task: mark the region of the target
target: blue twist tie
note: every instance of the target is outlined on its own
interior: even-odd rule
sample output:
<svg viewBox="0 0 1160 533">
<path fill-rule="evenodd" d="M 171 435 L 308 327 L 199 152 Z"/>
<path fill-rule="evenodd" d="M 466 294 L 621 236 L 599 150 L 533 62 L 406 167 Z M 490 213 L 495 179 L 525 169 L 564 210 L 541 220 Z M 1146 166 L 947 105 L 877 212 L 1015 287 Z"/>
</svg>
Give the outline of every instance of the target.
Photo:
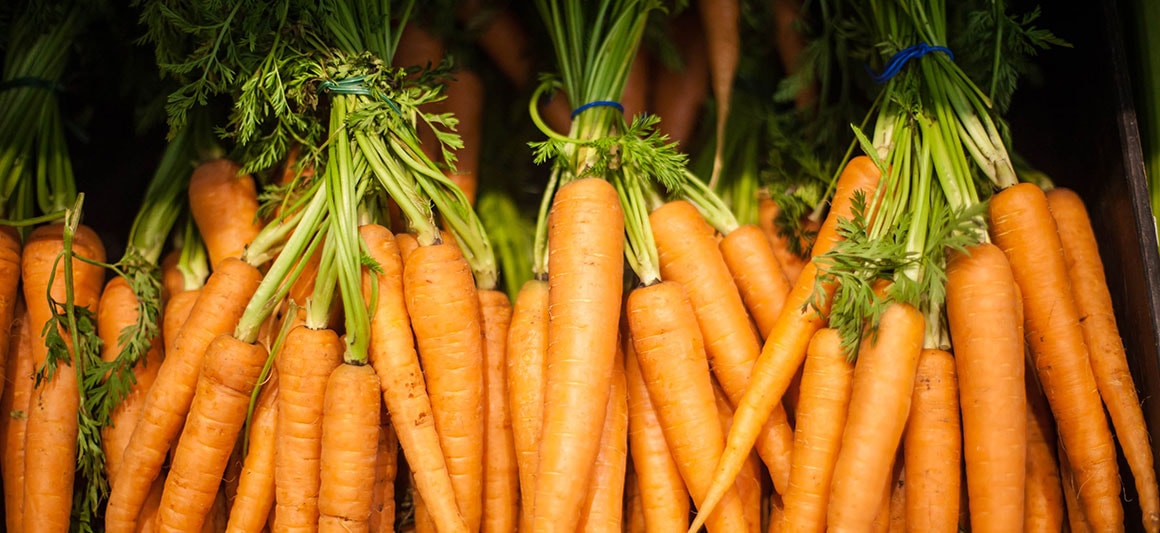
<svg viewBox="0 0 1160 533">
<path fill-rule="evenodd" d="M 574 119 L 581 113 L 586 110 L 595 107 L 611 107 L 616 109 L 623 114 L 624 108 L 619 102 L 613 101 L 598 100 L 587 103 L 573 110 L 571 114 L 571 118 Z"/>
<path fill-rule="evenodd" d="M 942 46 L 932 46 L 925 43 L 919 43 L 898 51 L 895 55 L 890 58 L 884 70 L 881 74 L 875 74 L 866 66 L 867 71 L 877 83 L 882 84 L 888 81 L 900 72 L 905 63 L 911 59 L 916 59 L 932 52 L 942 52 L 947 54 L 953 62 L 954 56 L 952 52 L 949 48 Z"/>
</svg>

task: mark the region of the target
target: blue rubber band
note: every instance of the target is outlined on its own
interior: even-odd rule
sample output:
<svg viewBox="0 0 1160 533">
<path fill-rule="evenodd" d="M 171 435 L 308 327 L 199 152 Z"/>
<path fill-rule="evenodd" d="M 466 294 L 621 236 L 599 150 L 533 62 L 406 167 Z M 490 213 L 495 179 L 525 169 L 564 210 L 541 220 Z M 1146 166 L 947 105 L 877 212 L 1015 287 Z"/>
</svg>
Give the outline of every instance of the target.
<svg viewBox="0 0 1160 533">
<path fill-rule="evenodd" d="M 900 72 L 905 63 L 911 59 L 916 59 L 932 52 L 942 52 L 947 54 L 952 61 L 954 60 L 954 54 L 949 48 L 942 46 L 932 46 L 925 43 L 919 43 L 898 51 L 889 61 L 881 74 L 875 74 L 866 66 L 867 71 L 877 83 L 882 84 L 888 81 Z"/>
<path fill-rule="evenodd" d="M 64 89 L 62 84 L 45 79 L 34 77 L 19 77 L 0 83 L 0 92 L 22 88 L 32 88 L 46 90 L 55 93 L 61 93 Z"/>
<path fill-rule="evenodd" d="M 611 107 L 616 109 L 622 113 L 625 111 L 623 107 L 619 102 L 611 101 L 599 100 L 587 103 L 573 110 L 571 114 L 571 118 L 575 119 L 579 114 L 588 109 L 595 107 Z"/>
</svg>

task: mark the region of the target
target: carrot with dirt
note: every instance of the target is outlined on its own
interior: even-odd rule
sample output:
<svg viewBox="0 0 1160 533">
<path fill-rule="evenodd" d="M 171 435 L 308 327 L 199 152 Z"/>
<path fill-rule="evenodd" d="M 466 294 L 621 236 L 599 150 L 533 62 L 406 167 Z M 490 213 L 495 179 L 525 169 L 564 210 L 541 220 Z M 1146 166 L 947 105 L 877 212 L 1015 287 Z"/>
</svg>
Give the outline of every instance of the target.
<svg viewBox="0 0 1160 533">
<path fill-rule="evenodd" d="M 1114 530 L 1122 527 L 1123 519 L 1115 445 L 1105 417 L 1073 293 L 1062 243 L 1043 191 L 1033 184 L 1025 183 L 1006 188 L 990 200 L 991 236 L 1010 261 L 1010 267 L 1022 293 L 1025 318 L 1025 335 L 1030 345 L 1040 381 L 1054 413 L 1059 435 L 1072 468 L 1081 503 L 1088 521 L 1095 530 Z"/>
<path fill-rule="evenodd" d="M 275 502 L 275 484 L 276 430 L 278 422 L 278 394 L 279 386 L 276 372 L 272 372 L 269 379 L 262 385 L 262 390 L 250 421 L 246 440 L 247 448 L 235 498 L 230 509 L 226 531 L 230 533 L 241 533 L 261 530 L 266 525 Z"/>
<path fill-rule="evenodd" d="M 853 366 L 841 349 L 841 340 L 836 330 L 826 328 L 815 333 L 807 350 L 802 377 L 802 395 L 795 416 L 796 421 L 793 458 L 788 489 L 782 496 L 784 517 L 780 526 L 782 532 L 820 532 L 825 530 L 830 485 L 846 421 L 851 392 Z"/>
<path fill-rule="evenodd" d="M 22 295 L 18 297 L 8 342 L 8 357 L 6 361 L 4 391 L 0 398 L 0 465 L 3 486 L 6 531 L 18 532 L 23 531 L 24 462 L 26 422 L 34 384 L 34 369 L 32 355 L 33 336 Z"/>
<path fill-rule="evenodd" d="M 493 290 L 478 290 L 483 338 L 483 354 L 485 369 L 483 384 L 486 403 L 484 418 L 483 527 L 482 531 L 511 531 L 515 529 L 519 513 L 519 479 L 511 416 L 507 390 L 507 339 L 512 316 L 512 306 L 505 293 Z"/>
<path fill-rule="evenodd" d="M 1070 189 L 1056 188 L 1046 193 L 1048 204 L 1058 232 L 1076 307 L 1079 313 L 1085 342 L 1090 351 L 1090 359 L 1097 386 L 1111 419 L 1116 438 L 1122 447 L 1136 485 L 1145 530 L 1151 533 L 1160 532 L 1160 491 L 1157 484 L 1148 432 L 1117 324 L 1097 243 L 1087 211 L 1081 198 Z"/>
<path fill-rule="evenodd" d="M 915 531 L 957 531 L 959 514 L 959 484 L 961 479 L 962 433 L 959 416 L 959 389 L 956 378 L 956 360 L 949 352 L 927 349 L 920 355 L 914 392 L 903 444 L 903 461 L 907 474 L 904 488 L 905 498 L 905 525 Z"/>
<path fill-rule="evenodd" d="M 587 494 L 581 518 L 579 531 L 618 533 L 622 531 L 628 448 L 628 409 L 623 349 L 618 348 L 611 381 L 611 388 L 604 426 L 602 432 L 599 451 L 587 488 Z"/>
</svg>

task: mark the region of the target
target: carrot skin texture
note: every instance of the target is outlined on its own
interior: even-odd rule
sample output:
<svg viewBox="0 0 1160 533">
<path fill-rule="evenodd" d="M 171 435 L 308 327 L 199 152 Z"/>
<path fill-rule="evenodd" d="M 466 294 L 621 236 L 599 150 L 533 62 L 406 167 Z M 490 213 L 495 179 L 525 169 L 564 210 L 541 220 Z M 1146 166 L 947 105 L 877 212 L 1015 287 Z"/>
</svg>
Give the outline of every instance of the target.
<svg viewBox="0 0 1160 533">
<path fill-rule="evenodd" d="M 827 516 L 828 532 L 861 531 L 875 521 L 880 502 L 875 492 L 866 493 L 868 487 L 886 487 L 890 480 L 892 463 L 901 440 L 910 407 L 924 335 L 924 318 L 918 310 L 908 304 L 893 302 L 888 305 L 880 320 L 876 344 L 872 336 L 864 339 L 854 371 L 847 423 L 843 432 L 842 443 L 835 465 Z"/>
<path fill-rule="evenodd" d="M 761 518 L 762 510 L 761 463 L 756 453 L 751 453 L 747 459 L 735 482 L 749 531 L 753 533 L 760 533 Z M 732 424 L 733 411 L 724 392 L 720 389 L 719 385 L 715 383 L 714 389 L 717 409 L 724 435 Z"/>
<path fill-rule="evenodd" d="M 319 520 L 317 498 L 322 475 L 319 465 L 321 450 L 323 402 L 318 400 L 324 396 L 330 375 L 341 363 L 345 346 L 337 334 L 331 329 L 314 329 L 299 325 L 288 333 L 280 351 L 275 358 L 279 382 L 274 464 L 276 517 L 274 526 L 276 531 L 307 531 L 316 528 Z"/>
<path fill-rule="evenodd" d="M 1080 322 L 1080 316 L 1072 292 L 1062 245 L 1044 193 L 1035 185 L 1024 183 L 1007 188 L 994 196 L 989 204 L 992 238 L 1009 259 L 1013 273 L 1022 293 L 1025 318 L 1025 336 L 1030 345 L 1039 377 L 1055 417 L 1059 434 L 1071 465 L 1087 520 L 1095 531 L 1123 531 L 1123 509 L 1120 499 L 1120 484 L 1115 446 L 1106 420 Z"/>
<path fill-rule="evenodd" d="M 730 485 L 760 433 L 762 425 L 779 405 L 789 385 L 805 357 L 808 345 L 815 332 L 823 327 L 823 316 L 828 314 L 835 284 L 822 283 L 821 310 L 806 306 L 813 292 L 818 266 L 811 260 L 796 281 L 752 371 L 749 386 L 736 408 L 735 421 L 727 438 L 725 450 L 715 472 L 713 485 L 702 505 L 711 510 Z M 837 230 L 838 220 L 851 217 L 854 192 L 860 190 L 871 195 L 878 185 L 880 173 L 868 157 L 860 156 L 852 159 L 840 175 L 827 217 L 818 233 L 813 249 L 816 255 L 823 255 L 840 240 Z M 704 525 L 699 513 L 690 529 Z"/>
<path fill-rule="evenodd" d="M 1076 305 L 1079 312 L 1085 342 L 1089 348 L 1091 365 L 1100 394 L 1111 418 L 1116 438 L 1120 443 L 1134 478 L 1145 530 L 1149 533 L 1160 532 L 1160 497 L 1147 428 L 1117 325 L 1096 238 L 1088 214 L 1081 198 L 1070 189 L 1056 188 L 1046 194 L 1048 205 L 1056 223 Z"/>
<path fill-rule="evenodd" d="M 1028 357 L 1025 372 L 1025 379 L 1027 395 L 1027 462 L 1024 531 L 1060 531 L 1065 523 L 1065 506 L 1056 451 L 1057 438 L 1049 406 L 1035 377 L 1034 370 Z"/>
<path fill-rule="evenodd" d="M 514 443 L 519 474 L 521 503 L 519 513 L 519 531 L 531 530 L 532 504 L 535 494 L 535 477 L 538 467 L 538 454 L 543 418 L 545 357 L 547 344 L 548 302 L 548 285 L 545 281 L 533 279 L 528 281 L 521 287 L 514 305 L 507 346 L 507 382 Z"/>
<path fill-rule="evenodd" d="M 374 498 L 372 502 L 372 512 L 369 522 L 369 530 L 373 532 L 388 533 L 393 533 L 396 513 L 395 508 L 395 481 L 398 471 L 398 444 L 393 426 L 383 410 L 378 449 L 374 494 Z"/>
<path fill-rule="evenodd" d="M 78 426 L 77 413 L 80 401 L 74 363 L 59 365 L 55 376 L 34 389 L 29 406 L 25 438 L 25 468 L 23 518 L 25 531 L 67 531 L 69 527 L 76 459 Z M 50 275 L 56 270 L 51 289 L 52 300 L 65 302 L 66 289 L 63 263 L 54 266 L 54 261 L 63 249 L 63 225 L 54 224 L 34 229 L 26 241 L 22 256 L 22 276 L 24 297 L 28 310 L 31 330 L 37 337 L 33 344 L 34 369 L 40 369 L 49 355 L 44 339 L 45 326 L 53 315 L 48 300 Z M 74 303 L 78 307 L 87 307 L 91 313 L 97 314 L 104 277 L 103 269 L 73 258 Z M 97 234 L 84 225 L 78 227 L 73 240 L 73 254 L 100 262 L 105 261 L 105 250 Z M 71 357 L 74 349 L 67 335 L 65 340 Z"/>
<path fill-rule="evenodd" d="M 34 366 L 32 357 L 33 333 L 30 327 L 28 315 L 21 296 L 8 341 L 9 347 L 5 373 L 6 386 L 0 400 L 0 456 L 0 471 L 3 481 L 4 504 L 6 531 L 15 532 L 23 531 L 24 441 L 28 411 L 34 384 Z"/>
<path fill-rule="evenodd" d="M 701 334 L 684 289 L 678 283 L 667 281 L 631 291 L 627 300 L 626 309 L 634 350 L 668 444 L 694 502 L 702 501 L 711 481 L 712 467 L 719 459 L 724 441 Z M 735 532 L 748 530 L 743 505 L 734 482 L 730 488 L 720 507 L 712 512 L 707 523 L 709 531 Z"/>
<path fill-rule="evenodd" d="M 688 492 L 666 441 L 646 384 L 640 370 L 630 338 L 625 344 L 626 362 L 626 381 L 628 396 L 629 420 L 629 441 L 633 466 L 641 500 L 649 502 L 641 510 L 645 531 L 679 531 L 688 527 L 690 500 Z"/>
<path fill-rule="evenodd" d="M 263 227 L 257 215 L 258 207 L 257 191 L 253 178 L 248 175 L 240 175 L 240 166 L 226 159 L 216 159 L 199 165 L 190 178 L 189 195 L 190 211 L 205 243 L 211 267 L 216 269 L 221 261 L 229 257 L 240 258 L 249 244 Z"/>
<path fill-rule="evenodd" d="M 924 350 L 920 356 L 910 414 L 904 438 L 903 452 L 906 475 L 904 488 L 905 496 L 905 526 L 912 531 L 956 532 L 958 528 L 962 449 L 959 398 L 954 357 L 942 350 Z"/>
<path fill-rule="evenodd" d="M 753 225 L 742 225 L 724 237 L 719 246 L 723 257 L 734 280 L 747 309 L 755 321 L 762 338 L 767 337 L 783 308 L 787 296 L 792 288 L 781 267 L 768 240 L 758 227 Z"/>
<path fill-rule="evenodd" d="M 482 531 L 493 531 L 506 532 L 515 530 L 518 517 L 519 483 L 511 418 L 506 385 L 506 344 L 512 313 L 511 303 L 505 293 L 493 290 L 479 290 L 483 337 L 483 351 L 485 367 L 484 388 L 487 406 L 484 412 L 485 434 L 485 454 L 483 488 L 484 500 Z"/>
<path fill-rule="evenodd" d="M 224 333 L 213 340 L 206 350 L 205 361 L 198 378 L 197 389 L 190 407 L 189 416 L 174 455 L 173 464 L 168 473 L 157 519 L 157 531 L 193 531 L 201 528 L 214 504 L 226 466 L 245 421 L 251 394 L 258 381 L 267 353 L 263 345 L 244 343 Z"/>
<path fill-rule="evenodd" d="M 791 470 L 788 491 L 782 496 L 784 517 L 780 527 L 782 532 L 821 533 L 825 528 L 830 486 L 846 420 L 852 388 L 853 366 L 842 351 L 837 330 L 826 328 L 815 333 L 808 348 L 802 376 L 802 394 L 796 417 L 793 458 L 794 464 Z"/>
<path fill-rule="evenodd" d="M 582 178 L 563 185 L 556 193 L 549 215 L 549 302 L 548 343 L 546 355 L 544 415 L 533 511 L 533 531 L 574 531 L 579 521 L 585 492 L 573 489 L 577 479 L 588 480 L 597 455 L 616 349 L 623 273 L 624 236 L 623 213 L 615 188 L 606 181 L 594 178 Z"/>
<path fill-rule="evenodd" d="M 609 400 L 598 454 L 589 483 L 579 531 L 618 533 L 622 531 L 627 462 L 627 441 L 628 423 L 626 381 L 622 350 L 618 350 L 612 378 Z"/>
<path fill-rule="evenodd" d="M 142 416 L 126 449 L 123 462 L 126 466 L 113 482 L 106 513 L 106 530 L 111 533 L 132 531 L 151 484 L 158 474 L 169 450 L 181 429 L 191 406 L 206 349 L 216 336 L 232 332 L 261 279 L 260 271 L 240 260 L 231 258 L 223 261 L 209 278 L 190 312 L 189 318 L 181 328 L 174 342 L 174 349 L 167 352 L 156 379 L 146 396 L 142 411 Z"/>
<path fill-rule="evenodd" d="M 266 525 L 275 501 L 275 453 L 279 386 L 276 370 L 262 387 L 250 426 L 248 437 L 248 451 L 245 457 L 236 495 L 230 510 L 226 529 L 227 533 L 242 533 L 261 530 Z"/>
<path fill-rule="evenodd" d="M 805 266 L 809 261 L 809 257 L 804 257 L 791 251 L 789 244 L 789 238 L 780 234 L 780 229 L 776 223 L 776 219 L 780 213 L 780 208 L 774 200 L 770 198 L 764 197 L 759 200 L 759 225 L 769 241 L 776 257 L 791 287 L 795 284 Z M 814 222 L 812 229 L 816 231 L 818 227 Z M 804 249 L 809 249 L 808 243 L 802 243 L 806 245 Z"/>
<path fill-rule="evenodd" d="M 164 351 L 166 353 L 174 350 L 177 336 L 188 317 L 202 289 L 195 290 L 183 291 L 175 294 L 168 300 L 162 315 L 162 335 Z"/>
<path fill-rule="evenodd" d="M 1078 494 L 1073 473 L 1066 454 L 1060 450 L 1056 450 L 1059 461 L 1062 488 L 1067 512 L 1067 526 L 1071 533 L 1087 533 L 1093 531 L 1085 516 Z M 1062 449 L 1062 442 L 1058 442 L 1058 447 Z"/>
<path fill-rule="evenodd" d="M 378 225 L 363 225 L 359 230 L 369 255 L 380 265 L 381 274 L 363 270 L 363 293 L 367 301 L 371 301 L 372 284 L 377 283 L 378 295 L 371 319 L 370 362 L 380 380 L 381 394 L 396 430 L 396 435 L 412 473 L 414 484 L 418 492 L 428 495 L 437 507 L 434 513 L 440 531 L 463 532 L 469 530 L 455 503 L 454 491 L 432 414 L 432 407 L 416 350 L 404 295 L 403 278 L 403 262 L 399 244 L 388 228 Z"/>
<path fill-rule="evenodd" d="M 368 531 L 375 478 L 381 418 L 380 413 L 380 384 L 374 370 L 368 365 L 343 364 L 333 372 L 327 385 L 323 421 L 321 469 L 323 473 L 318 502 L 320 532 L 347 532 Z"/>
<path fill-rule="evenodd" d="M 479 300 L 469 266 L 456 245 L 445 244 L 422 246 L 411 253 L 404 266 L 404 295 L 425 373 L 435 421 L 460 511 L 471 530 L 478 530 L 482 519 L 484 432 L 483 405 L 483 353 Z"/>
</svg>

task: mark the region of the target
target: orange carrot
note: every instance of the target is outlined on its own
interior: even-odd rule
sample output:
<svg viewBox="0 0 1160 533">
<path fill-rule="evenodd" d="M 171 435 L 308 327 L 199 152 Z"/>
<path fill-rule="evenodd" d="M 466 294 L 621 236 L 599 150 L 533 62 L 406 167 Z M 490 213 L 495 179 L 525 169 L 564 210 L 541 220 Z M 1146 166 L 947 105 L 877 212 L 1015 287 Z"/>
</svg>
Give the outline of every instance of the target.
<svg viewBox="0 0 1160 533">
<path fill-rule="evenodd" d="M 40 383 L 32 393 L 25 435 L 25 473 L 24 491 L 23 514 L 25 531 L 66 531 L 70 523 L 74 475 L 76 471 L 79 395 L 76 373 L 76 360 L 59 365 L 52 379 Z M 27 238 L 22 257 L 22 275 L 24 298 L 27 305 L 30 328 L 38 337 L 33 343 L 33 367 L 39 371 L 45 364 L 49 352 L 44 339 L 46 325 L 54 314 L 47 297 L 62 303 L 66 298 L 66 287 L 63 263 L 57 265 L 56 260 L 63 249 L 63 224 L 36 227 Z M 97 314 L 100 295 L 104 281 L 104 269 L 74 258 L 72 262 L 73 276 L 73 295 L 75 306 L 88 308 L 90 312 Z M 97 261 L 105 261 L 105 250 L 97 234 L 86 226 L 79 226 L 72 242 L 74 255 Z M 74 349 L 65 334 L 70 354 Z"/>
<path fill-rule="evenodd" d="M 796 415 L 793 461 L 788 489 L 782 498 L 784 505 L 784 521 L 781 525 L 782 532 L 824 532 L 829 496 L 829 489 L 846 421 L 851 391 L 853 367 L 843 352 L 837 330 L 826 328 L 815 333 L 807 351 L 802 378 L 802 394 Z"/>
<path fill-rule="evenodd" d="M 766 533 L 782 533 L 785 529 L 785 507 L 779 495 L 775 491 L 770 494 L 770 498 L 768 522 L 766 529 Z"/>
<path fill-rule="evenodd" d="M 226 159 L 217 159 L 200 164 L 190 178 L 189 195 L 190 211 L 204 241 L 212 269 L 218 268 L 220 262 L 229 257 L 240 258 L 248 245 L 263 227 L 257 215 L 258 204 L 256 187 L 252 176 L 241 174 L 238 165 Z"/>
<path fill-rule="evenodd" d="M 775 221 L 780 212 L 780 208 L 775 201 L 767 197 L 762 197 L 759 201 L 759 224 L 763 232 L 767 237 L 789 283 L 793 285 L 808 261 L 808 258 L 793 252 L 790 246 L 789 237 L 782 235 Z M 816 231 L 817 227 L 811 228 Z"/>
<path fill-rule="evenodd" d="M 322 475 L 318 504 L 320 516 L 318 527 L 319 533 L 368 531 L 371 512 L 380 429 L 380 383 L 373 369 L 368 365 L 343 364 L 334 370 L 327 384 L 323 414 L 322 456 L 320 464 Z"/>
<path fill-rule="evenodd" d="M 398 471 L 397 459 L 398 445 L 394 429 L 384 409 L 381 418 L 375 479 L 374 496 L 372 503 L 372 512 L 369 522 L 369 530 L 373 532 L 393 533 L 396 513 L 395 504 L 395 482 Z"/>
<path fill-rule="evenodd" d="M 670 141 L 678 143 L 678 148 L 687 149 L 694 132 L 709 90 L 709 66 L 702 29 L 691 10 L 672 19 L 671 33 L 677 38 L 674 43 L 682 62 L 681 69 L 673 70 L 658 62 L 654 72 L 651 87 L 652 111 L 662 119 L 658 127 L 661 133 L 668 135 Z"/>
<path fill-rule="evenodd" d="M 1093 531 L 1085 516 L 1083 507 L 1079 499 L 1079 491 L 1076 486 L 1072 469 L 1066 454 L 1061 450 L 1057 453 L 1060 463 L 1061 481 L 1067 512 L 1067 526 L 1071 533 L 1088 533 Z M 1059 446 L 1062 449 L 1062 442 L 1058 442 Z"/>
<path fill-rule="evenodd" d="M 648 111 L 648 94 L 650 89 L 649 60 L 647 50 L 643 47 L 638 47 L 630 69 L 621 100 L 625 118 L 632 117 Z"/>
<path fill-rule="evenodd" d="M 482 324 L 485 371 L 483 384 L 486 403 L 484 414 L 485 450 L 483 484 L 483 531 L 514 531 L 518 516 L 519 484 L 511 416 L 507 395 L 506 370 L 507 337 L 513 309 L 506 293 L 493 290 L 479 290 L 478 294 Z"/>
<path fill-rule="evenodd" d="M 732 231 L 721 240 L 719 247 L 723 258 L 729 270 L 747 309 L 755 321 L 762 339 L 768 336 L 784 306 L 786 298 L 792 288 L 779 263 L 768 240 L 759 228 L 753 225 L 743 225 Z"/>
<path fill-rule="evenodd" d="M 819 310 L 808 305 L 815 289 L 817 267 L 812 261 L 805 268 L 795 284 L 754 366 L 746 393 L 735 407 L 735 423 L 730 430 L 725 450 L 715 472 L 712 485 L 702 505 L 704 510 L 711 511 L 732 483 L 771 412 L 781 405 L 781 399 L 805 357 L 807 347 L 814 333 L 822 327 L 835 287 L 833 283 L 823 283 Z M 829 213 L 818 234 L 813 248 L 816 255 L 822 255 L 840 240 L 837 230 L 838 220 L 851 217 L 853 198 L 856 190 L 872 196 L 878 184 L 880 172 L 867 156 L 858 156 L 850 161 L 839 177 Z M 698 528 L 704 523 L 700 511 L 693 525 Z"/>
<path fill-rule="evenodd" d="M 276 369 L 264 384 L 253 414 L 248 433 L 248 448 L 238 484 L 238 489 L 229 513 L 227 528 L 228 533 L 241 533 L 261 530 L 267 522 L 275 501 L 275 455 L 279 386 Z"/>
<path fill-rule="evenodd" d="M 1034 369 L 1028 358 L 1025 370 L 1025 378 L 1027 401 L 1027 458 L 1024 531 L 1060 531 L 1064 523 L 1064 499 L 1056 453 L 1057 436 L 1055 432 L 1049 406 L 1034 375 Z"/>
<path fill-rule="evenodd" d="M 370 362 L 380 380 L 383 398 L 419 493 L 425 494 L 435 507 L 434 512 L 440 531 L 462 532 L 468 529 L 457 507 L 454 491 L 432 414 L 432 407 L 416 351 L 403 291 L 403 264 L 395 238 L 387 228 L 377 225 L 363 225 L 359 231 L 368 253 L 378 264 L 382 273 L 364 271 L 363 284 L 364 298 L 372 302 L 373 288 L 378 287 L 371 321 Z"/>
<path fill-rule="evenodd" d="M 626 306 L 631 337 L 639 365 L 670 450 L 694 502 L 703 501 L 711 480 L 712 466 L 717 462 L 725 445 L 700 330 L 684 289 L 675 282 L 666 281 L 633 290 L 629 295 Z M 708 531 L 737 532 L 748 530 L 743 505 L 735 483 L 731 485 L 721 505 L 708 516 Z"/>
<path fill-rule="evenodd" d="M 106 512 L 106 530 L 112 533 L 132 531 L 150 485 L 160 472 L 163 461 L 189 411 L 207 347 L 216 336 L 232 332 L 261 279 L 260 271 L 241 260 L 230 258 L 223 261 L 209 278 L 193 306 L 174 343 L 174 349 L 167 352 L 156 379 L 145 398 L 141 418 L 125 451 L 124 467 L 113 482 Z"/>
<path fill-rule="evenodd" d="M 746 521 L 751 533 L 760 533 L 762 504 L 761 469 L 760 460 L 755 453 L 751 453 L 738 476 L 736 482 L 739 498 L 741 499 Z M 726 395 L 715 382 L 714 389 L 718 414 L 721 422 L 723 434 L 727 433 L 732 423 L 733 412 Z"/>
<path fill-rule="evenodd" d="M 141 405 L 145 395 L 155 379 L 162 360 L 163 351 L 160 337 L 154 340 L 146 355 L 133 366 L 135 381 L 131 390 L 121 401 L 113 412 L 109 426 L 102 428 L 101 435 L 102 447 L 105 453 L 105 472 L 109 479 L 115 479 L 119 469 L 125 448 L 140 417 Z M 117 276 L 110 280 L 102 293 L 97 318 L 97 330 L 102 342 L 101 356 L 104 361 L 113 361 L 121 351 L 123 346 L 118 342 L 123 328 L 135 326 L 138 318 L 138 299 L 124 277 Z"/>
<path fill-rule="evenodd" d="M 1074 191 L 1057 187 L 1046 194 L 1049 208 L 1056 223 L 1075 302 L 1080 318 L 1085 342 L 1090 350 L 1090 361 L 1098 389 L 1110 416 L 1115 432 L 1135 481 L 1145 531 L 1152 533 L 1160 532 L 1160 497 L 1148 432 L 1117 325 L 1096 238 L 1083 201 Z"/>
<path fill-rule="evenodd" d="M 483 110 L 486 97 L 482 80 L 473 70 L 461 67 L 456 73 L 453 80 L 447 82 L 445 91 L 446 99 L 437 104 L 437 111 L 445 113 L 452 113 L 458 121 L 456 131 L 463 142 L 463 146 L 454 151 L 456 172 L 448 173 L 448 177 L 462 189 L 469 202 L 474 203 L 478 186 L 483 127 Z"/>
<path fill-rule="evenodd" d="M 623 507 L 627 462 L 628 409 L 623 350 L 618 349 L 613 371 L 608 405 L 597 458 L 588 485 L 587 494 L 578 531 L 620 533 L 623 529 Z"/>
<path fill-rule="evenodd" d="M 698 0 L 698 8 L 706 38 L 706 47 L 709 55 L 708 60 L 711 76 L 711 84 L 716 103 L 716 131 L 717 145 L 713 175 L 717 176 L 722 163 L 721 159 L 725 136 L 725 130 L 728 120 L 733 83 L 740 57 L 740 23 L 741 9 L 739 0 Z"/>
<path fill-rule="evenodd" d="M 395 235 L 396 244 L 403 264 L 405 264 L 412 251 L 420 247 L 416 237 L 412 234 L 408 233 L 400 233 Z"/>
<path fill-rule="evenodd" d="M 624 237 L 623 214 L 616 190 L 609 182 L 595 178 L 583 178 L 565 184 L 556 192 L 549 215 L 549 299 L 548 342 L 546 356 L 544 415 L 533 511 L 533 531 L 575 531 L 582 510 L 584 491 L 574 490 L 575 481 L 589 479 L 598 451 L 616 349 L 618 324 L 620 314 Z"/>
<path fill-rule="evenodd" d="M 165 477 L 162 473 L 153 483 L 149 488 L 149 492 L 138 518 L 136 533 L 153 533 L 157 531 L 156 526 L 156 516 L 159 509 L 165 482 Z"/>
<path fill-rule="evenodd" d="M 993 196 L 989 205 L 992 237 L 1009 259 L 1014 278 L 1022 291 L 1025 317 L 1025 335 L 1030 345 L 1039 377 L 1056 419 L 1059 434 L 1071 465 L 1086 518 L 1093 529 L 1101 532 L 1123 528 L 1123 509 L 1119 498 L 1120 486 L 1115 446 L 1103 410 L 1069 277 L 1062 244 L 1043 191 L 1033 184 L 1024 183 L 1007 188 Z"/>
<path fill-rule="evenodd" d="M 222 476 L 246 417 L 252 391 L 258 382 L 267 354 L 263 345 L 246 343 L 224 333 L 215 338 L 207 348 L 186 424 L 176 448 L 172 465 L 168 473 L 157 518 L 157 531 L 189 532 L 201 529 L 218 497 Z M 119 480 L 130 471 L 124 470 Z"/>
<path fill-rule="evenodd" d="M 419 247 L 409 255 L 404 267 L 403 278 L 406 304 L 426 377 L 435 422 L 460 511 L 471 530 L 477 530 L 482 519 L 483 438 L 483 350 L 478 296 L 469 266 L 456 245 L 444 243 Z"/>
<path fill-rule="evenodd" d="M 902 461 L 897 461 L 895 465 L 895 472 L 891 487 L 889 509 L 888 531 L 892 533 L 901 533 L 907 530 L 907 479 L 905 466 Z"/>
<path fill-rule="evenodd" d="M 200 293 L 200 289 L 177 292 L 169 299 L 162 314 L 162 332 L 164 353 L 175 350 L 175 345 L 178 334 L 187 319 Z"/>
<path fill-rule="evenodd" d="M 34 386 L 32 350 L 34 332 L 30 328 L 29 320 L 22 296 L 17 298 L 17 308 L 8 341 L 9 346 L 5 372 L 6 385 L 0 400 L 0 471 L 2 475 L 6 531 L 17 532 L 23 531 L 24 442 L 25 438 L 27 415 Z"/>
<path fill-rule="evenodd" d="M 16 311 L 21 270 L 21 261 L 22 247 L 20 235 L 14 227 L 6 226 L 0 226 L 0 369 L 5 369 L 10 345 L 8 341 L 11 330 L 8 326 L 13 323 Z M 5 380 L 0 379 L 0 393 L 2 393 L 5 385 Z"/>
<path fill-rule="evenodd" d="M 956 360 L 949 353 L 939 350 L 924 350 L 920 356 L 910 415 L 904 439 L 904 463 L 907 474 L 905 486 L 905 524 L 913 531 L 943 531 L 956 532 L 958 528 L 962 433 L 959 415 L 959 393 L 955 371 Z"/>
<path fill-rule="evenodd" d="M 806 45 L 805 36 L 801 30 L 801 19 L 802 3 L 797 0 L 772 0 L 771 6 L 774 20 L 775 42 L 779 57 L 787 74 L 792 74 L 800 70 Z M 800 110 L 810 107 L 817 98 L 815 83 L 801 89 L 795 96 L 795 107 Z"/>
<path fill-rule="evenodd" d="M 319 466 L 321 450 L 323 397 L 331 373 L 341 364 L 345 345 L 333 330 L 299 326 L 289 332 L 275 360 L 279 381 L 275 450 L 275 506 L 277 510 L 275 528 L 283 531 L 313 529 L 318 522 L 318 497 L 321 472 Z"/>
<path fill-rule="evenodd" d="M 632 468 L 632 461 L 629 461 L 629 466 L 625 481 L 625 501 L 624 520 L 626 533 L 646 533 L 646 526 L 641 493 L 639 486 L 639 481 Z"/>
<path fill-rule="evenodd" d="M 847 423 L 843 433 L 842 444 L 835 464 L 827 515 L 828 532 L 862 531 L 873 522 L 880 504 L 879 493 L 868 488 L 887 486 L 891 475 L 891 464 L 898 448 L 909 412 L 919 357 L 922 350 L 925 322 L 921 313 L 907 303 L 891 302 L 881 316 L 876 342 L 873 335 L 863 341 L 854 371 Z"/>
<path fill-rule="evenodd" d="M 170 297 L 185 290 L 185 281 L 184 276 L 178 268 L 181 255 L 181 249 L 175 249 L 165 254 L 161 261 L 162 301 L 167 303 Z"/>
<path fill-rule="evenodd" d="M 626 379 L 629 405 L 629 440 L 633 466 L 636 473 L 641 499 L 647 501 L 649 505 L 642 505 L 643 522 L 647 531 L 679 531 L 688 527 L 689 495 L 674 459 L 670 451 L 638 364 L 631 340 L 625 340 L 626 364 Z"/>
<path fill-rule="evenodd" d="M 525 283 L 518 294 L 514 306 L 507 344 L 507 383 L 513 435 L 521 488 L 520 524 L 519 531 L 530 531 L 532 516 L 532 503 L 535 493 L 535 477 L 538 467 L 538 451 L 543 419 L 545 355 L 547 344 L 548 302 L 548 285 L 545 281 L 533 279 Z"/>
</svg>

